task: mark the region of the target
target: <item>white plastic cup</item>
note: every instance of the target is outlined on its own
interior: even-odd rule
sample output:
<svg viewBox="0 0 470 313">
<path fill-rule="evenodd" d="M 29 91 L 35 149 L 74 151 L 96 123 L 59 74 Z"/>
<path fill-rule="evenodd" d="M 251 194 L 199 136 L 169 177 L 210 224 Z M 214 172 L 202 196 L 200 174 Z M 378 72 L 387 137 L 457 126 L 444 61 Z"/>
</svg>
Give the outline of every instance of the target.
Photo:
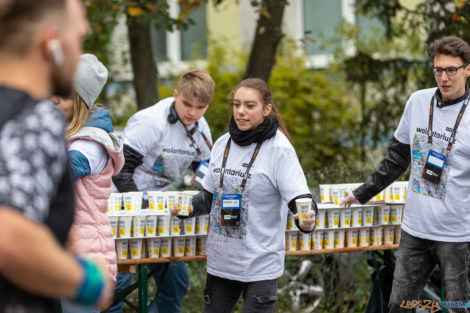
<svg viewBox="0 0 470 313">
<path fill-rule="evenodd" d="M 173 236 L 177 236 L 181 235 L 181 221 L 178 217 L 174 216 L 172 216 L 171 219 L 171 235 Z"/>
<path fill-rule="evenodd" d="M 299 219 L 299 223 L 301 224 L 302 223 L 304 219 L 308 218 L 307 214 L 310 210 L 311 212 L 312 203 L 312 199 L 310 198 L 301 198 L 295 200 L 296 204 L 297 211 Z"/>
<path fill-rule="evenodd" d="M 319 250 L 323 249 L 324 237 L 324 231 L 314 231 L 312 236 L 313 240 L 313 249 L 318 250 Z"/>
<path fill-rule="evenodd" d="M 374 200 L 377 201 L 384 201 L 385 199 L 385 192 L 384 190 L 378 193 L 378 194 L 374 196 Z"/>
<path fill-rule="evenodd" d="M 375 226 L 371 228 L 371 242 L 373 246 L 379 246 L 383 244 L 384 234 L 384 230 L 383 226 Z"/>
<path fill-rule="evenodd" d="M 189 191 L 185 191 L 184 194 L 185 192 L 187 199 L 186 197 L 187 204 L 186 202 L 188 215 L 193 211 L 192 202 L 193 197 L 198 194 L 199 194 L 199 191 L 191 190 Z"/>
<path fill-rule="evenodd" d="M 198 236 L 196 240 L 196 243 L 197 255 L 206 255 L 207 237 L 208 236 Z"/>
<path fill-rule="evenodd" d="M 395 243 L 398 244 L 400 243 L 401 235 L 401 228 L 400 226 L 396 226 L 395 229 Z"/>
<path fill-rule="evenodd" d="M 358 241 L 358 230 L 357 228 L 353 228 L 351 229 L 347 229 L 346 231 L 347 243 L 347 247 L 357 247 Z"/>
<path fill-rule="evenodd" d="M 287 232 L 286 235 L 286 249 L 289 251 L 293 251 L 297 250 L 297 232 L 291 231 L 293 232 Z"/>
<path fill-rule="evenodd" d="M 351 225 L 351 208 L 342 208 L 340 211 L 340 226 L 343 227 L 350 227 Z"/>
<path fill-rule="evenodd" d="M 148 197 L 149 205 L 150 210 L 157 212 L 156 213 L 160 215 L 164 215 L 169 214 L 169 212 L 165 205 L 166 199 L 165 193 L 164 192 L 156 191 L 148 191 L 147 193 Z"/>
<path fill-rule="evenodd" d="M 113 233 L 113 237 L 116 238 L 118 237 L 118 221 L 119 217 L 117 216 L 109 216 L 109 219 L 110 223 Z"/>
<path fill-rule="evenodd" d="M 388 203 L 394 203 L 394 198 L 393 187 L 392 185 L 394 184 L 392 184 L 387 187 L 386 186 L 384 193 L 385 191 L 385 202 Z"/>
<path fill-rule="evenodd" d="M 363 215 L 362 213 L 363 219 L 363 225 L 366 226 L 372 226 L 374 222 L 374 207 L 367 207 L 363 208 Z"/>
<path fill-rule="evenodd" d="M 131 237 L 131 232 L 133 216 L 120 216 L 118 220 L 118 233 L 120 238 L 127 238 Z"/>
<path fill-rule="evenodd" d="M 311 234 L 301 233 L 299 233 L 299 242 L 300 250 L 310 250 L 311 248 Z"/>
<path fill-rule="evenodd" d="M 389 224 L 390 216 L 390 206 L 386 205 L 385 205 L 378 207 L 379 217 L 379 224 L 382 225 L 387 225 Z"/>
<path fill-rule="evenodd" d="M 113 213 L 118 213 L 121 211 L 122 207 L 122 194 L 120 193 L 111 193 L 108 199 L 108 208 L 107 212 L 112 214 Z"/>
<path fill-rule="evenodd" d="M 385 226 L 384 229 L 384 244 L 387 245 L 394 244 L 395 236 L 395 226 Z"/>
<path fill-rule="evenodd" d="M 340 210 L 338 209 L 329 209 L 327 210 L 328 220 L 328 228 L 337 228 L 339 227 L 340 217 Z"/>
<path fill-rule="evenodd" d="M 366 227 L 364 228 L 360 228 L 359 231 L 359 240 L 358 240 L 360 248 L 361 247 L 365 247 L 370 245 L 370 228 Z"/>
<path fill-rule="evenodd" d="M 318 215 L 316 218 L 316 228 L 319 229 L 324 229 L 326 225 L 326 214 L 327 210 L 323 209 L 318 209 Z"/>
<path fill-rule="evenodd" d="M 333 230 L 325 230 L 324 233 L 324 246 L 323 244 L 324 249 L 332 249 L 336 246 L 334 245 L 335 241 L 335 230 L 331 229 Z"/>
<path fill-rule="evenodd" d="M 130 246 L 131 258 L 134 259 L 140 259 L 142 255 L 142 253 L 143 239 L 139 238 L 140 239 L 131 239 L 130 242 Z"/>
<path fill-rule="evenodd" d="M 166 207 L 168 211 L 168 213 L 170 209 L 177 200 L 178 196 L 178 192 L 174 192 L 172 191 L 170 192 L 165 192 L 166 198 Z"/>
<path fill-rule="evenodd" d="M 339 206 L 344 198 L 345 198 L 345 196 L 347 189 L 343 187 L 332 187 L 332 192 L 331 190 L 333 203 L 337 206 Z"/>
<path fill-rule="evenodd" d="M 334 247 L 337 248 L 344 248 L 345 244 L 345 236 L 346 230 L 344 229 L 339 229 L 334 231 Z"/>
<path fill-rule="evenodd" d="M 330 189 L 330 185 L 324 184 L 320 184 L 319 189 L 320 187 L 321 202 L 323 203 L 327 203 L 331 202 L 331 196 Z"/>
<path fill-rule="evenodd" d="M 209 215 L 203 215 L 197 217 L 196 229 L 196 233 L 199 234 L 206 234 L 208 233 L 209 223 Z"/>
<path fill-rule="evenodd" d="M 185 237 L 185 255 L 188 256 L 192 256 L 196 255 L 196 237 Z"/>
<path fill-rule="evenodd" d="M 167 237 L 165 238 L 161 238 L 160 243 L 160 253 L 161 257 L 170 257 L 171 255 L 172 242 L 172 238 Z"/>
<path fill-rule="evenodd" d="M 120 260 L 124 260 L 128 259 L 128 255 L 129 241 L 128 239 L 117 239 L 115 242 L 117 253 L 117 259 Z"/>
<path fill-rule="evenodd" d="M 156 215 L 148 215 L 146 218 L 146 237 L 152 237 L 157 235 L 157 219 L 158 219 Z"/>
<path fill-rule="evenodd" d="M 150 238 L 148 239 L 147 240 L 147 249 L 149 258 L 158 258 L 160 254 L 160 238 Z"/>
<path fill-rule="evenodd" d="M 180 257 L 184 256 L 185 248 L 185 238 L 183 237 L 177 237 L 173 238 L 173 256 Z"/>
<path fill-rule="evenodd" d="M 403 205 L 395 205 L 390 207 L 390 220 L 391 224 L 397 225 L 401 224 L 403 208 Z"/>
<path fill-rule="evenodd" d="M 352 219 L 351 226 L 354 227 L 358 227 L 362 226 L 363 222 L 363 208 L 361 207 L 353 207 L 351 208 L 352 212 Z M 372 219 L 371 222 L 372 224 Z"/>
<path fill-rule="evenodd" d="M 140 238 L 145 237 L 146 221 L 146 216 L 144 215 L 135 215 L 133 221 L 134 237 Z"/>
<path fill-rule="evenodd" d="M 288 215 L 286 223 L 286 229 L 289 230 L 296 230 L 296 227 L 295 222 L 293 218 L 293 215 L 291 211 L 288 211 Z"/>
<path fill-rule="evenodd" d="M 187 195 L 185 192 L 179 192 L 177 193 L 178 205 L 178 215 L 185 216 L 189 215 L 189 213 L 187 209 L 188 206 Z"/>
<path fill-rule="evenodd" d="M 134 196 L 131 194 L 133 193 L 123 193 L 123 197 L 124 209 L 125 212 L 134 212 L 136 211 L 136 207 L 137 205 Z"/>
<path fill-rule="evenodd" d="M 161 216 L 158 216 L 157 218 L 157 222 L 158 236 L 168 236 L 170 235 L 171 223 L 171 216 L 165 215 Z"/>
<path fill-rule="evenodd" d="M 184 228 L 184 234 L 187 235 L 194 235 L 195 233 L 196 218 L 185 218 L 187 219 L 183 220 Z"/>
</svg>

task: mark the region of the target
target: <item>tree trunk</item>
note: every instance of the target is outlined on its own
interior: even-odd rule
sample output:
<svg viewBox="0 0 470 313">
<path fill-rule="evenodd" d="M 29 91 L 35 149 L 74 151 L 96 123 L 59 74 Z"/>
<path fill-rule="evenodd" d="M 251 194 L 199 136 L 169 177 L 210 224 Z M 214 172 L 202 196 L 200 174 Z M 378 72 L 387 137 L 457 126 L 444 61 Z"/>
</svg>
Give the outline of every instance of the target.
<svg viewBox="0 0 470 313">
<path fill-rule="evenodd" d="M 127 15 L 128 23 L 128 35 L 130 47 L 132 69 L 134 77 L 133 82 L 136 94 L 138 111 L 154 104 L 158 101 L 157 76 L 157 67 L 153 57 L 150 36 L 150 29 L 151 25 L 149 20 L 138 19 Z"/>
<path fill-rule="evenodd" d="M 265 10 L 260 13 L 253 43 L 249 59 L 244 78 L 255 77 L 260 78 L 268 82 L 269 80 L 272 68 L 275 63 L 275 56 L 278 44 L 283 36 L 282 29 L 281 29 L 284 10 L 286 4 L 286 0 L 263 0 L 261 8 Z"/>
</svg>

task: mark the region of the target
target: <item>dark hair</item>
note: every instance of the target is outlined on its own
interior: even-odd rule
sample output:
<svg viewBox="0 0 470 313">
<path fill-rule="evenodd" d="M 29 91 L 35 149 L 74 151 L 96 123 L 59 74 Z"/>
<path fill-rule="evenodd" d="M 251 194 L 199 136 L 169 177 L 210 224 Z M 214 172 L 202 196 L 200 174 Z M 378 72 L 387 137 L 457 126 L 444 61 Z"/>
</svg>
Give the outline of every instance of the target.
<svg viewBox="0 0 470 313">
<path fill-rule="evenodd" d="M 286 136 L 292 144 L 292 141 L 289 133 L 282 119 L 279 115 L 277 108 L 272 101 L 272 92 L 268 84 L 263 80 L 259 78 L 247 78 L 240 82 L 237 86 L 233 93 L 233 96 L 237 90 L 242 87 L 249 88 L 256 90 L 265 107 L 268 103 L 272 105 L 272 109 L 270 114 L 267 118 L 271 120 L 276 119 L 278 123 L 278 127 L 281 132 Z"/>
<path fill-rule="evenodd" d="M 470 46 L 462 39 L 455 36 L 447 36 L 436 40 L 432 42 L 429 48 L 429 53 L 433 62 L 435 57 L 439 54 L 448 55 L 453 56 L 460 57 L 464 63 L 470 63 Z"/>
<path fill-rule="evenodd" d="M 8 50 L 21 55 L 25 54 L 27 50 L 30 46 L 34 37 L 36 29 L 36 25 L 43 21 L 44 17 L 54 11 L 65 10 L 67 0 L 2 0 L 0 3 L 0 51 Z"/>
</svg>

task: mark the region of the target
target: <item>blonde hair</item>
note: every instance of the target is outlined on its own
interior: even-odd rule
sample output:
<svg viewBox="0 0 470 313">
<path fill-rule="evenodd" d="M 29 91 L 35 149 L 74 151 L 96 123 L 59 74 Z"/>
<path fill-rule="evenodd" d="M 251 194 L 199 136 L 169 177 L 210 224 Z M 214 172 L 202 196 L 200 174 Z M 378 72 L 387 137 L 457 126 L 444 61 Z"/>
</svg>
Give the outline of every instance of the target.
<svg viewBox="0 0 470 313">
<path fill-rule="evenodd" d="M 74 91 L 72 96 L 73 100 L 72 109 L 72 118 L 66 129 L 66 138 L 69 138 L 76 134 L 84 125 L 89 116 L 90 113 L 94 111 L 94 109 L 89 109 L 87 105 L 83 99 Z"/>
<path fill-rule="evenodd" d="M 181 94 L 186 97 L 197 100 L 203 103 L 209 104 L 212 100 L 214 94 L 215 84 L 213 80 L 210 75 L 206 72 L 197 70 L 189 70 L 182 74 L 179 80 L 177 89 L 179 94 Z"/>
</svg>

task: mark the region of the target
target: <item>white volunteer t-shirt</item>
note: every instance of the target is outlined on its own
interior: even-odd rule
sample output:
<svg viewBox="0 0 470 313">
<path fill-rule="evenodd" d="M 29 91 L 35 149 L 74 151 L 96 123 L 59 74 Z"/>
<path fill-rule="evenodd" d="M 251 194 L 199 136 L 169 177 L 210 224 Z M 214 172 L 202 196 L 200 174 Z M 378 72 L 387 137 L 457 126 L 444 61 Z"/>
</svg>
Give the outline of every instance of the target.
<svg viewBox="0 0 470 313">
<path fill-rule="evenodd" d="M 168 123 L 168 116 L 170 107 L 175 98 L 166 98 L 154 105 L 138 112 L 131 117 L 128 122 L 122 136 L 123 143 L 129 146 L 144 156 L 142 165 L 138 166 L 135 170 L 133 177 L 139 191 L 159 190 L 163 191 L 169 189 L 171 185 L 193 161 L 200 161 L 209 159 L 210 155 L 210 151 L 201 134 L 202 131 L 212 144 L 211 132 L 206 121 L 203 117 L 198 121 L 199 126 L 193 135 L 194 140 L 201 151 L 201 156 L 197 155 L 196 148 L 192 143 L 186 132 L 182 123 L 178 121 L 174 124 Z M 191 130 L 194 125 L 187 128 Z"/>
<path fill-rule="evenodd" d="M 432 88 L 418 91 L 412 94 L 407 103 L 399 125 L 395 133 L 395 138 L 405 144 L 410 144 L 411 152 L 411 171 L 402 225 L 402 229 L 413 236 L 436 241 L 451 242 L 465 242 L 470 241 L 470 110 L 467 106 L 456 135 L 456 140 L 448 157 L 439 184 L 434 184 L 425 180 L 421 176 L 429 151 L 427 135 L 429 120 L 430 101 L 438 88 Z M 433 123 L 432 127 L 433 135 L 432 149 L 444 155 L 458 114 L 464 101 L 459 103 L 441 108 L 437 108 L 435 100 Z"/>
<path fill-rule="evenodd" d="M 237 227 L 230 227 L 220 226 L 221 213 L 216 201 L 213 201 L 210 218 L 210 228 L 207 245 L 207 272 L 213 275 L 228 279 L 247 282 L 275 279 L 282 275 L 284 268 L 285 244 L 285 235 L 287 212 L 287 203 L 298 195 L 310 193 L 301 167 L 294 149 L 283 133 L 278 130 L 275 136 L 268 140 L 264 141 L 250 171 L 246 186 L 242 195 L 241 226 Z M 232 141 L 224 176 L 224 194 L 235 193 L 241 183 L 248 164 L 252 157 L 256 144 L 242 147 Z M 202 181 L 202 186 L 210 192 L 215 193 L 219 191 L 219 185 L 223 156 L 229 134 L 224 134 L 214 145 L 211 156 L 209 171 Z"/>
</svg>

